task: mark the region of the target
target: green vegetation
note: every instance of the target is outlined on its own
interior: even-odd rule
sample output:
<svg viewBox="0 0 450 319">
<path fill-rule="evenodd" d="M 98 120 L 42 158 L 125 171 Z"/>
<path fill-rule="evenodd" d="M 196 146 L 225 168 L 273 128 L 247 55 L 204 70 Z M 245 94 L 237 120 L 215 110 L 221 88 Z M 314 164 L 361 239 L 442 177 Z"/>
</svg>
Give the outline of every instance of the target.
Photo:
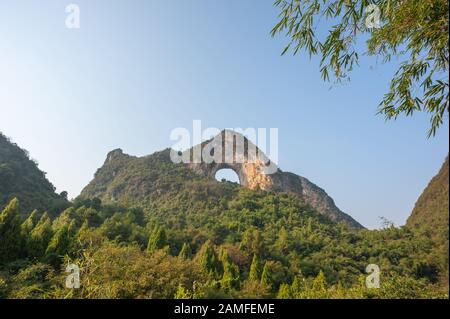
<svg viewBox="0 0 450 319">
<path fill-rule="evenodd" d="M 407 222 L 408 226 L 413 227 L 418 227 L 421 225 L 425 224 L 432 228 L 441 228 L 446 226 L 449 222 L 449 161 L 447 157 L 438 174 L 434 177 L 418 200 L 412 213 Z"/>
<path fill-rule="evenodd" d="M 22 208 L 21 212 L 23 216 L 28 215 L 33 209 L 46 210 L 53 216 L 58 212 L 67 207 L 67 193 L 64 192 L 59 195 L 55 193 L 55 188 L 46 178 L 44 173 L 38 169 L 36 162 L 30 159 L 27 152 L 11 142 L 0 131 L 0 207 L 8 204 L 14 197 L 20 200 Z"/>
<path fill-rule="evenodd" d="M 119 151 L 109 153 L 106 164 L 96 173 L 96 178 L 85 189 L 80 197 L 57 211 L 42 206 L 38 197 L 34 197 L 38 210 L 32 210 L 28 196 L 24 212 L 20 199 L 12 199 L 0 209 L 0 298 L 296 298 L 448 298 L 448 249 L 448 220 L 437 229 L 436 224 L 426 227 L 415 214 L 407 227 L 396 228 L 390 225 L 381 230 L 355 230 L 342 223 L 338 224 L 319 214 L 294 194 L 248 190 L 233 183 L 215 181 L 200 177 L 184 166 L 171 164 L 166 151 L 134 160 L 124 168 L 130 157 Z M 81 289 L 65 288 L 67 264 L 77 264 L 81 271 Z M 381 273 L 379 290 L 365 286 L 366 268 L 370 264 L 379 265 Z M 418 204 L 417 207 L 438 207 L 433 204 Z M 436 232 L 444 234 L 446 229 L 447 237 L 435 237 Z"/>
<path fill-rule="evenodd" d="M 440 259 L 446 267 L 447 271 L 445 272 L 447 276 L 445 281 L 448 285 L 449 263 L 449 162 L 448 156 L 439 172 L 431 181 L 417 201 L 412 213 L 407 222 L 407 227 L 413 228 L 416 232 L 420 232 L 424 235 L 432 239 L 436 246 L 435 253 L 433 257 L 435 260 Z"/>
<path fill-rule="evenodd" d="M 435 259 L 435 242 L 420 232 L 409 228 L 388 228 L 376 231 L 355 231 L 329 221 L 300 203 L 297 197 L 281 193 L 270 193 L 250 191 L 230 183 L 218 183 L 190 182 L 188 186 L 166 195 L 165 200 L 148 209 L 135 208 L 129 209 L 113 204 L 102 205 L 98 199 L 77 200 L 52 221 L 47 215 L 34 212 L 25 220 L 20 219 L 18 201 L 14 200 L 4 208 L 0 216 L 0 234 L 2 238 L 0 276 L 0 297 L 7 298 L 279 298 L 447 298 L 448 292 L 442 281 L 446 276 L 446 265 L 443 259 Z M 81 288 L 72 290 L 64 287 L 67 263 L 75 263 L 81 268 Z M 365 269 L 368 264 L 378 264 L 381 269 L 381 289 L 365 288 Z"/>
<path fill-rule="evenodd" d="M 317 0 L 307 1 L 299 0 L 276 0 L 274 5 L 280 9 L 280 19 L 273 29 L 271 34 L 285 33 L 289 38 L 290 44 L 284 49 L 283 54 L 291 48 L 294 54 L 302 50 L 306 51 L 310 56 L 317 55 L 321 58 L 320 69 L 323 79 L 328 81 L 333 75 L 337 81 L 349 80 L 349 74 L 358 63 L 360 55 L 367 53 L 387 62 L 394 58 L 403 61 L 391 81 L 390 88 L 380 103 L 379 113 L 384 114 L 387 119 L 394 119 L 401 115 L 409 116 L 416 112 L 422 111 L 430 114 L 430 124 L 429 136 L 434 135 L 448 114 L 449 106 L 449 28 L 449 4 L 447 0 L 335 0 L 331 1 Z M 376 23 L 376 12 L 373 5 L 379 10 L 379 29 L 367 24 L 367 20 Z M 366 47 L 360 42 L 366 41 Z M 329 32 L 319 32 L 325 29 Z"/>
</svg>

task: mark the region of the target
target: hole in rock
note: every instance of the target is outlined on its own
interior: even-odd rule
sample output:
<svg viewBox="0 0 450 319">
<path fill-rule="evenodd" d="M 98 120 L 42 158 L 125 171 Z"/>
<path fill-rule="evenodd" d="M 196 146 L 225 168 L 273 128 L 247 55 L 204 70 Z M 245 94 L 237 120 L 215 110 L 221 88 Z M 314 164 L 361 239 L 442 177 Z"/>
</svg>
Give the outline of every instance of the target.
<svg viewBox="0 0 450 319">
<path fill-rule="evenodd" d="M 215 177 L 217 181 L 222 182 L 231 182 L 240 184 L 240 182 L 238 174 L 232 169 L 221 169 L 217 171 Z"/>
</svg>

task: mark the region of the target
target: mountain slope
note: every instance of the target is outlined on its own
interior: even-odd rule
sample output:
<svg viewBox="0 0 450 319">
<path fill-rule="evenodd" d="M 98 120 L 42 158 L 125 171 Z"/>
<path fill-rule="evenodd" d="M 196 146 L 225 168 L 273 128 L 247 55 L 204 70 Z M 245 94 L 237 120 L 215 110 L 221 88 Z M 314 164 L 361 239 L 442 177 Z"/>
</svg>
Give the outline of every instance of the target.
<svg viewBox="0 0 450 319">
<path fill-rule="evenodd" d="M 153 201 L 167 193 L 175 192 L 180 189 L 185 182 L 202 178 L 188 169 L 182 164 L 173 164 L 170 159 L 170 151 L 169 149 L 143 157 L 136 157 L 125 154 L 120 148 L 109 153 L 105 162 L 101 168 L 95 173 L 94 178 L 82 191 L 79 197 L 83 199 L 92 198 L 98 198 L 107 203 L 115 202 L 126 206 L 141 205 L 148 206 Z"/>
<path fill-rule="evenodd" d="M 0 132 L 0 207 L 6 205 L 12 198 L 17 197 L 20 201 L 22 214 L 29 214 L 33 209 L 44 210 L 49 210 L 50 214 L 59 210 L 67 204 L 67 200 L 62 196 L 55 193 L 55 188 L 47 179 L 44 172 L 39 169 L 34 161 L 30 159 L 28 153 L 13 143 Z"/>
<path fill-rule="evenodd" d="M 440 279 L 443 285 L 448 287 L 449 279 L 449 159 L 447 157 L 442 167 L 437 175 L 432 179 L 419 198 L 407 222 L 406 227 L 419 231 L 434 242 L 434 248 L 429 258 L 439 263 L 441 276 Z"/>
<path fill-rule="evenodd" d="M 214 176 L 216 171 L 225 166 L 216 167 L 211 170 L 207 167 L 194 167 L 189 164 L 174 164 L 170 159 L 171 150 L 169 149 L 144 157 L 135 157 L 125 154 L 119 149 L 109 153 L 104 164 L 95 174 L 94 178 L 83 190 L 80 195 L 80 199 L 99 198 L 105 203 L 114 202 L 127 206 L 134 205 L 148 208 L 154 206 L 156 202 L 160 202 L 172 194 L 193 186 L 189 183 L 196 181 L 203 183 L 211 189 L 217 189 L 221 183 L 215 181 Z M 311 206 L 317 212 L 335 222 L 342 222 L 356 229 L 364 228 L 349 216 L 345 214 L 336 207 L 333 200 L 323 190 L 304 178 L 291 173 L 286 173 L 279 170 L 271 177 L 273 187 L 265 190 L 270 191 L 292 193 L 304 204 Z M 250 173 L 237 169 L 241 177 L 251 178 Z M 253 189 L 245 185 L 245 188 Z M 261 188 L 253 188 L 257 190 Z"/>
<path fill-rule="evenodd" d="M 407 226 L 413 227 L 422 226 L 428 226 L 435 229 L 448 228 L 449 222 L 449 159 L 447 157 L 439 172 L 430 182 L 417 201 L 410 217 L 407 222 Z"/>
<path fill-rule="evenodd" d="M 259 147 L 242 134 L 231 130 L 224 130 L 213 138 L 185 151 L 182 157 L 190 159 L 187 166 L 200 175 L 213 180 L 220 169 L 232 169 L 239 176 L 240 184 L 245 187 L 253 190 L 258 189 L 269 191 L 283 192 L 295 194 L 305 203 L 321 214 L 335 222 L 342 222 L 355 229 L 363 229 L 364 227 L 351 217 L 343 212 L 336 206 L 334 201 L 324 190 L 305 178 L 296 174 L 282 171 Z M 214 157 L 212 161 L 208 158 L 208 154 Z M 193 160 L 199 158 L 200 153 L 202 160 Z"/>
</svg>

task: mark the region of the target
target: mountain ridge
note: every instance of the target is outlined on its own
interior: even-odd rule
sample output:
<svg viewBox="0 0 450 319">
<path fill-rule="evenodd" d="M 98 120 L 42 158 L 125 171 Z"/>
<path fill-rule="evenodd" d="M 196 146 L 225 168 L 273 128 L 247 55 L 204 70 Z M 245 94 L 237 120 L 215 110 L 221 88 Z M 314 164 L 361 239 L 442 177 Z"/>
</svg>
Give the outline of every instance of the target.
<svg viewBox="0 0 450 319">
<path fill-rule="evenodd" d="M 230 168 L 236 171 L 244 187 L 255 190 L 260 189 L 264 191 L 285 192 L 293 194 L 320 214 L 335 222 L 342 222 L 355 229 L 365 228 L 351 217 L 340 210 L 335 204 L 333 199 L 322 189 L 304 177 L 288 172 L 284 172 L 277 168 L 274 174 L 261 176 L 257 171 L 257 165 L 247 161 L 248 155 L 236 154 L 244 156 L 243 163 L 219 164 L 214 162 L 209 164 L 202 163 L 174 163 L 171 159 L 174 150 L 168 148 L 143 157 L 137 157 L 125 154 L 120 148 L 109 152 L 102 167 L 97 170 L 92 181 L 81 191 L 80 198 L 90 198 L 97 197 L 106 202 L 118 201 L 124 205 L 148 204 L 156 195 L 164 193 L 168 189 L 175 189 L 188 180 L 215 180 L 214 176 L 217 171 L 224 168 Z M 186 151 L 192 153 L 199 145 L 203 149 L 207 142 L 205 142 Z M 246 145 L 251 142 L 244 138 Z M 175 172 L 181 176 L 176 176 Z"/>
<path fill-rule="evenodd" d="M 406 227 L 412 229 L 422 232 L 428 237 L 432 239 L 435 244 L 433 259 L 441 259 L 445 269 L 442 273 L 441 281 L 448 286 L 449 280 L 449 158 L 447 154 L 445 161 L 437 174 L 430 181 L 416 202 L 413 210 L 406 223 Z"/>
<path fill-rule="evenodd" d="M 407 221 L 407 226 L 412 227 L 416 227 L 425 224 L 433 227 L 436 226 L 448 226 L 449 220 L 449 157 L 447 156 L 438 173 L 432 178 L 416 202 L 413 210 Z"/>
<path fill-rule="evenodd" d="M 31 160 L 27 151 L 21 148 L 0 132 L 0 207 L 5 205 L 14 198 L 18 198 L 21 204 L 21 208 L 22 214 L 29 214 L 33 209 L 44 210 L 49 210 L 48 213 L 52 215 L 67 205 L 67 193 L 57 194 L 55 188 L 40 169 L 35 161 Z"/>
</svg>

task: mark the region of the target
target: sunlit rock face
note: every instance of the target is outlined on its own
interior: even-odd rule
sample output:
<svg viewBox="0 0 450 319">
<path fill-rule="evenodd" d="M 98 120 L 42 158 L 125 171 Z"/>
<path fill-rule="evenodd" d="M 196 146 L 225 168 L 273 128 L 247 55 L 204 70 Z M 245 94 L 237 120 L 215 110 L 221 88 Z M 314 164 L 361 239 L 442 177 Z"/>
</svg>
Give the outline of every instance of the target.
<svg viewBox="0 0 450 319">
<path fill-rule="evenodd" d="M 130 156 L 118 149 L 109 153 L 103 165 L 95 174 L 94 178 L 82 191 L 80 198 L 98 198 L 105 202 L 113 202 L 128 206 L 137 205 L 151 206 L 155 200 L 169 192 L 180 188 L 184 182 L 195 180 L 215 180 L 216 173 L 222 169 L 232 169 L 237 173 L 241 186 L 254 190 L 258 190 L 290 193 L 298 196 L 300 200 L 309 205 L 319 213 L 336 222 L 343 222 L 354 228 L 363 228 L 354 219 L 337 208 L 332 198 L 323 190 L 305 178 L 295 174 L 281 171 L 267 156 L 250 141 L 242 135 L 235 132 L 225 130 L 212 139 L 204 142 L 182 153 L 169 149 L 142 157 Z M 173 154 L 182 157 L 182 162 L 174 161 Z"/>
<path fill-rule="evenodd" d="M 186 152 L 189 159 L 188 166 L 197 173 L 205 177 L 214 178 L 217 172 L 222 169 L 231 169 L 235 171 L 239 178 L 241 186 L 251 189 L 255 189 L 270 190 L 274 189 L 274 181 L 271 177 L 272 173 L 278 172 L 278 169 L 274 163 L 270 162 L 266 155 L 258 149 L 256 145 L 242 135 L 232 131 L 226 130 L 212 139 L 194 147 Z"/>
<path fill-rule="evenodd" d="M 212 139 L 194 147 L 183 154 L 185 158 L 191 159 L 185 164 L 196 173 L 208 178 L 214 179 L 217 172 L 222 169 L 227 168 L 234 170 L 239 177 L 241 186 L 254 190 L 259 189 L 267 191 L 287 192 L 296 194 L 300 196 L 302 200 L 320 213 L 337 222 L 344 222 L 354 228 L 364 228 L 351 217 L 337 208 L 332 198 L 322 189 L 305 178 L 295 174 L 281 171 L 258 147 L 244 136 L 235 132 L 226 130 Z"/>
</svg>

